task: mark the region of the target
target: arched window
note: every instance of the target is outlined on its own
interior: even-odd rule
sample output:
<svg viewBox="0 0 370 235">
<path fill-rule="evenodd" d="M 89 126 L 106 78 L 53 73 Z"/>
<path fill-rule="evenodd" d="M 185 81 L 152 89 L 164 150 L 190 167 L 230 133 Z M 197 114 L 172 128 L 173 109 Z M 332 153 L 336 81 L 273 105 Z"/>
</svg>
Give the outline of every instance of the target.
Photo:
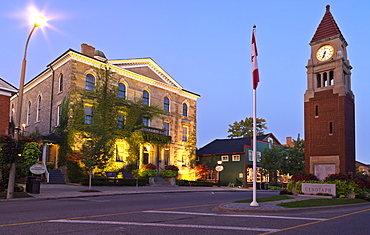
<svg viewBox="0 0 370 235">
<path fill-rule="evenodd" d="M 333 133 L 333 126 L 332 122 L 329 122 L 329 134 L 332 135 Z"/>
<path fill-rule="evenodd" d="M 183 103 L 182 115 L 186 117 L 188 116 L 188 105 L 185 103 Z"/>
<path fill-rule="evenodd" d="M 315 116 L 318 117 L 319 115 L 319 108 L 317 104 L 315 107 Z"/>
<path fill-rule="evenodd" d="M 126 87 L 123 83 L 119 83 L 118 86 L 118 97 L 120 98 L 124 98 L 125 100 L 126 96 Z"/>
<path fill-rule="evenodd" d="M 320 88 L 321 86 L 321 74 L 317 74 L 316 76 L 317 82 L 317 88 Z"/>
<path fill-rule="evenodd" d="M 37 104 L 36 117 L 36 121 L 39 122 L 41 117 L 42 100 L 41 96 L 38 96 Z"/>
<path fill-rule="evenodd" d="M 145 90 L 143 92 L 143 98 L 142 96 L 143 102 L 142 100 L 143 104 L 148 105 L 149 105 L 149 92 Z"/>
<path fill-rule="evenodd" d="M 323 74 L 323 85 L 324 87 L 328 86 L 328 81 L 327 74 L 325 71 Z"/>
<path fill-rule="evenodd" d="M 332 85 L 334 85 L 334 71 L 330 71 L 329 74 L 329 86 Z"/>
<path fill-rule="evenodd" d="M 26 123 L 27 127 L 30 123 L 31 109 L 31 102 L 28 102 L 27 110 Z"/>
<path fill-rule="evenodd" d="M 85 89 L 88 91 L 92 91 L 92 92 L 94 91 L 95 81 L 95 77 L 91 74 L 87 74 L 86 77 L 86 85 Z"/>
<path fill-rule="evenodd" d="M 63 90 L 63 74 L 60 74 L 59 78 L 59 82 L 58 89 L 59 87 L 59 92 L 62 92 Z"/>
<path fill-rule="evenodd" d="M 168 97 L 164 97 L 164 109 L 165 111 L 169 111 L 170 107 L 170 102 Z"/>
</svg>

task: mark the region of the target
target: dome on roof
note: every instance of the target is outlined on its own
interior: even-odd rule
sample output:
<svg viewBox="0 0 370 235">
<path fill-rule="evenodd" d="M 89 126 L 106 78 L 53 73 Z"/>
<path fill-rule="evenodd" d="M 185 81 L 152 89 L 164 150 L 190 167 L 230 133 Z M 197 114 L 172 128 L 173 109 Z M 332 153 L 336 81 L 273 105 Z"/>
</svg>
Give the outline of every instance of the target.
<svg viewBox="0 0 370 235">
<path fill-rule="evenodd" d="M 104 53 L 102 51 L 98 50 L 95 49 L 94 54 L 94 56 L 98 56 L 106 59 L 106 57 Z"/>
</svg>

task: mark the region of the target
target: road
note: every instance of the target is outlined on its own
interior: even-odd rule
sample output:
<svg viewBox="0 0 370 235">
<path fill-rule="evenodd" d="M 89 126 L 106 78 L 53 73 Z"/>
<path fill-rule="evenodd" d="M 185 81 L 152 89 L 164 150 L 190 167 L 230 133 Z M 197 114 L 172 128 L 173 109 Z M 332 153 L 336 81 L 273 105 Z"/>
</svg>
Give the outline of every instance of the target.
<svg viewBox="0 0 370 235">
<path fill-rule="evenodd" d="M 35 200 L 4 202 L 0 202 L 0 234 L 148 234 L 233 234 L 267 234 L 271 233 L 284 234 L 370 234 L 370 205 L 356 207 L 318 211 L 290 212 L 267 214 L 246 213 L 240 214 L 223 213 L 215 210 L 218 204 L 252 197 L 251 192 L 193 192 L 191 193 L 163 193 L 108 196 L 46 200 Z M 260 191 L 258 196 L 265 196 L 276 195 L 276 192 L 264 192 Z"/>
</svg>

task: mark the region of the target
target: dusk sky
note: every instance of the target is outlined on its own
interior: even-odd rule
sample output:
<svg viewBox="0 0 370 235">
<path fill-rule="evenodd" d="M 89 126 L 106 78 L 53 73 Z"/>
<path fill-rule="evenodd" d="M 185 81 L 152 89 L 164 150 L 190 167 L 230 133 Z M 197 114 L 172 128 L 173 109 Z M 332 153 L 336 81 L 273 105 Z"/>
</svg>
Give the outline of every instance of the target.
<svg viewBox="0 0 370 235">
<path fill-rule="evenodd" d="M 367 56 L 370 51 L 370 1 L 366 0 L 351 1 L 341 0 L 282 1 L 272 0 L 259 1 L 243 0 L 182 0 L 108 0 L 104 1 L 92 0 L 33 0 L 1 1 L 0 16 L 1 43 L 0 58 L 0 77 L 18 88 L 23 54 L 26 40 L 32 26 L 28 21 L 28 8 L 32 6 L 45 14 L 49 24 L 42 29 L 36 29 L 29 44 L 27 59 L 26 83 L 45 69 L 48 64 L 70 48 L 79 51 L 81 43 L 86 43 L 104 52 L 108 59 L 121 59 L 150 57 L 187 90 L 202 95 L 198 100 L 197 113 L 197 147 L 201 147 L 215 139 L 227 138 L 228 125 L 252 115 L 251 44 L 252 25 L 257 25 L 258 62 L 261 80 L 257 89 L 257 116 L 266 119 L 268 128 L 267 133 L 273 133 L 283 144 L 288 136 L 295 138 L 299 135 L 304 138 L 303 96 L 307 87 L 306 67 L 310 54 L 310 42 L 325 12 L 325 5 L 331 5 L 331 12 L 348 44 L 348 57 L 352 66 L 352 89 L 355 95 L 356 123 L 356 160 L 370 164 L 370 155 L 367 149 L 367 133 L 370 129 L 370 122 L 367 118 L 370 114 L 369 104 L 370 96 L 370 68 Z"/>
</svg>

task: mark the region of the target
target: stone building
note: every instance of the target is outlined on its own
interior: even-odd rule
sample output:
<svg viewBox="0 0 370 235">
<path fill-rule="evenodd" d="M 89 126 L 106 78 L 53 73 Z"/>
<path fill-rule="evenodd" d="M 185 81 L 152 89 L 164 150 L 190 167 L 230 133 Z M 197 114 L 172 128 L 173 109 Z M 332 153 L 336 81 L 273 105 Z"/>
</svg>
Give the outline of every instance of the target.
<svg viewBox="0 0 370 235">
<path fill-rule="evenodd" d="M 315 174 L 321 179 L 325 178 L 328 174 L 355 172 L 355 111 L 354 94 L 351 89 L 351 71 L 352 67 L 347 57 L 347 48 L 348 44 L 343 36 L 330 11 L 330 6 L 327 5 L 325 14 L 316 31 L 310 43 L 311 49 L 311 54 L 307 66 L 307 89 L 304 95 L 304 114 L 305 136 L 305 166 L 306 172 Z"/>
<path fill-rule="evenodd" d="M 189 173 L 190 153 L 188 146 L 191 134 L 196 132 L 196 101 L 200 96 L 185 89 L 150 58 L 113 60 L 108 60 L 102 52 L 87 44 L 81 44 L 81 52 L 70 49 L 51 62 L 44 71 L 25 85 L 21 123 L 25 123 L 25 134 L 30 134 L 36 132 L 46 135 L 53 133 L 54 127 L 58 126 L 63 99 L 72 91 L 76 89 L 93 91 L 96 77 L 96 69 L 106 67 L 110 69 L 117 80 L 118 96 L 133 101 L 141 100 L 149 105 L 153 105 L 163 108 L 165 114 L 160 117 L 156 117 L 150 120 L 144 120 L 144 125 L 148 127 L 143 131 L 154 131 L 160 135 L 171 135 L 172 143 L 164 147 L 145 144 L 140 147 L 140 163 L 153 163 L 163 169 L 165 165 L 177 165 L 180 169 L 180 177 L 186 178 Z M 116 142 L 116 148 L 114 161 L 117 169 L 125 166 L 128 149 L 128 144 L 123 140 Z M 58 163 L 58 146 L 52 145 L 46 145 L 46 162 Z M 13 96 L 11 100 L 12 107 L 17 107 L 17 97 Z M 85 116 L 89 115 L 89 110 L 85 110 Z"/>
</svg>

